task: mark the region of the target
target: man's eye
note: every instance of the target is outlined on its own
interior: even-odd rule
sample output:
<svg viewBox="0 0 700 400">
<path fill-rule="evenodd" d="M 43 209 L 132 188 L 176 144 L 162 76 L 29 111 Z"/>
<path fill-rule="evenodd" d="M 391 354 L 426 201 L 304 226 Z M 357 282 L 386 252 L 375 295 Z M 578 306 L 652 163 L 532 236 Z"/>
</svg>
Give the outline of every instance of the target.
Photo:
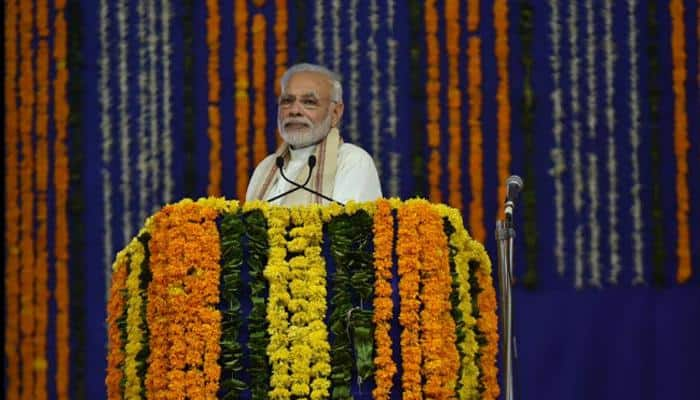
<svg viewBox="0 0 700 400">
<path fill-rule="evenodd" d="M 303 99 L 302 102 L 304 105 L 311 106 L 316 106 L 318 103 L 319 102 L 315 99 Z"/>
<path fill-rule="evenodd" d="M 289 105 L 293 103 L 293 99 L 288 97 L 284 97 L 279 100 L 279 101 L 281 105 Z"/>
</svg>

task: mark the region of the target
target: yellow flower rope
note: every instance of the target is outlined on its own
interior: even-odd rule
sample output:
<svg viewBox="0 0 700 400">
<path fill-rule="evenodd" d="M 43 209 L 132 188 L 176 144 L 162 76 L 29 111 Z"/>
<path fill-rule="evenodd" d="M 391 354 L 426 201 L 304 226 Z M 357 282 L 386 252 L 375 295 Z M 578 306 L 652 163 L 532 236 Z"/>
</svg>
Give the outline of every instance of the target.
<svg viewBox="0 0 700 400">
<path fill-rule="evenodd" d="M 117 322 L 125 311 L 126 303 L 124 292 L 127 276 L 128 255 L 126 249 L 119 252 L 113 265 L 112 281 L 110 287 L 111 292 L 109 298 L 107 306 L 108 351 L 107 360 L 107 373 L 105 381 L 107 392 L 107 399 L 122 399 L 121 382 L 124 376 L 122 367 L 125 358 L 123 348 L 120 329 Z"/>
<path fill-rule="evenodd" d="M 138 238 L 133 238 L 125 250 L 130 256 L 130 270 L 126 282 L 126 286 L 128 295 L 127 306 L 127 342 L 125 346 L 125 363 L 124 372 L 126 380 L 124 394 L 124 398 L 140 398 L 143 381 L 142 383 L 138 374 L 136 357 L 143 347 L 144 335 L 143 325 L 146 323 L 142 318 L 143 297 L 144 293 L 140 288 L 140 279 L 142 271 L 141 265 L 145 259 L 145 250 Z"/>
</svg>

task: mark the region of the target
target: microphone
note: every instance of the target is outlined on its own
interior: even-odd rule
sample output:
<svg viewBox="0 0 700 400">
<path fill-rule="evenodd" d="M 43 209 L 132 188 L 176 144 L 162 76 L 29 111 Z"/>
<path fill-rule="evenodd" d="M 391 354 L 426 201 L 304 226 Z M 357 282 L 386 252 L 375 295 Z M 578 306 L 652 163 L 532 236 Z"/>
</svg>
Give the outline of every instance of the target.
<svg viewBox="0 0 700 400">
<path fill-rule="evenodd" d="M 344 204 L 310 188 L 306 186 L 311 178 L 313 169 L 316 164 L 316 159 L 315 155 L 310 155 L 308 159 L 309 173 L 303 184 L 300 184 L 287 178 L 284 172 L 284 158 L 281 156 L 277 157 L 276 164 L 283 179 L 296 187 L 271 198 L 266 201 L 270 202 L 276 200 L 300 189 L 303 189 L 321 197 L 322 198 L 328 201 L 335 202 L 344 207 Z"/>
<path fill-rule="evenodd" d="M 519 194 L 523 187 L 523 181 L 518 175 L 512 175 L 506 179 L 506 192 L 505 207 L 506 223 L 509 227 L 512 223 L 512 215 L 515 201 L 516 201 Z"/>
</svg>

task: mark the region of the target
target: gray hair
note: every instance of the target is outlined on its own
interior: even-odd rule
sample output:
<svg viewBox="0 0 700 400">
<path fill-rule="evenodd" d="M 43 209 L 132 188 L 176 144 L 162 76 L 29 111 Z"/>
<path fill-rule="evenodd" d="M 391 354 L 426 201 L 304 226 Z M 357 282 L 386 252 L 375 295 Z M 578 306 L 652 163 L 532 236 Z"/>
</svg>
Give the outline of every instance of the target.
<svg viewBox="0 0 700 400">
<path fill-rule="evenodd" d="M 308 63 L 300 63 L 292 66 L 284 73 L 280 80 L 281 91 L 284 91 L 288 81 L 293 74 L 301 72 L 313 72 L 322 74 L 328 78 L 331 83 L 331 100 L 342 104 L 342 87 L 340 75 L 320 65 Z"/>
</svg>

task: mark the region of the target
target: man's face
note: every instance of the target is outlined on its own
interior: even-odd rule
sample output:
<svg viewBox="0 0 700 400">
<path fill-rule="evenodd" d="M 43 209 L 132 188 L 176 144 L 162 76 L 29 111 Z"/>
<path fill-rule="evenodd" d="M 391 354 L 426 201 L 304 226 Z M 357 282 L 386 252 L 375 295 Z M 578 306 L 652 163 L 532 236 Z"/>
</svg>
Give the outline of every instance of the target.
<svg viewBox="0 0 700 400">
<path fill-rule="evenodd" d="M 323 74 L 305 71 L 293 74 L 289 79 L 280 97 L 278 105 L 278 127 L 282 138 L 294 148 L 302 148 L 313 144 L 323 139 L 328 133 L 331 127 L 337 124 L 343 104 L 338 104 L 330 100 L 331 88 L 331 82 Z"/>
</svg>

